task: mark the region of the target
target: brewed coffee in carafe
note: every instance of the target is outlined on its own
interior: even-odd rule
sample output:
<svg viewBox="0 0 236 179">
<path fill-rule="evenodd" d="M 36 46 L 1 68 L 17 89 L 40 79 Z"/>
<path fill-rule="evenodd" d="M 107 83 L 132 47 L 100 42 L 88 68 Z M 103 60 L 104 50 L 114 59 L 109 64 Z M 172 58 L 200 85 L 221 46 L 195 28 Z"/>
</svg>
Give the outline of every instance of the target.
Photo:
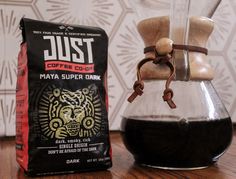
<svg viewBox="0 0 236 179">
<path fill-rule="evenodd" d="M 134 156 L 136 162 L 142 165 L 150 166 L 169 169 L 197 169 L 206 167 L 217 161 L 219 157 L 223 154 L 231 143 L 232 135 L 232 124 L 229 116 L 213 87 L 209 81 L 195 81 L 187 82 L 179 81 L 173 82 L 172 87 L 175 92 L 174 100 L 177 106 L 176 109 L 169 109 L 169 105 L 163 103 L 160 95 L 162 92 L 163 81 L 151 81 L 145 82 L 145 87 L 143 95 L 134 100 L 128 107 L 124 115 L 122 122 L 122 136 L 126 147 Z"/>
<path fill-rule="evenodd" d="M 214 27 L 214 22 L 210 19 L 206 17 L 195 16 L 188 18 L 188 30 L 184 33 L 188 35 L 183 38 L 178 38 L 178 29 L 170 30 L 172 19 L 167 16 L 150 18 L 143 20 L 139 23 L 137 28 L 144 42 L 145 46 L 144 50 L 145 58 L 138 63 L 137 70 L 137 80 L 133 86 L 133 92 L 128 99 L 129 103 L 123 115 L 121 127 L 123 140 L 126 147 L 133 155 L 135 160 L 138 164 L 142 165 L 167 169 L 197 169 L 204 168 L 216 162 L 222 154 L 226 151 L 230 144 L 232 139 L 232 123 L 229 115 L 226 109 L 211 83 L 214 76 L 213 70 L 207 62 L 207 52 L 206 43 Z"/>
</svg>

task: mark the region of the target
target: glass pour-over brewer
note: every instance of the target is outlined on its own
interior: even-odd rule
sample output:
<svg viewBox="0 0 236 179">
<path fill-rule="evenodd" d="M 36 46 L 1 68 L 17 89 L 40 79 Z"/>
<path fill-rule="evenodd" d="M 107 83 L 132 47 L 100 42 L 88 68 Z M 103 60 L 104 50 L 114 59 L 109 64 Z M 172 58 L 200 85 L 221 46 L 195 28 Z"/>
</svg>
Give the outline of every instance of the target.
<svg viewBox="0 0 236 179">
<path fill-rule="evenodd" d="M 168 169 L 198 169 L 206 167 L 217 161 L 219 157 L 223 154 L 231 143 L 232 135 L 232 123 L 228 113 L 212 85 L 211 81 L 213 78 L 213 70 L 206 61 L 207 50 L 205 47 L 208 39 L 213 29 L 214 22 L 210 19 L 205 17 L 192 17 L 188 19 L 188 29 L 183 29 L 180 25 L 186 22 L 182 19 L 178 19 L 174 22 L 166 16 L 162 17 L 156 17 L 143 20 L 139 23 L 137 28 L 144 42 L 145 46 L 144 50 L 145 58 L 138 63 L 137 70 L 137 80 L 133 86 L 134 91 L 128 99 L 130 103 L 127 108 L 123 116 L 121 128 L 123 141 L 128 150 L 132 153 L 137 163 L 142 165 Z"/>
</svg>

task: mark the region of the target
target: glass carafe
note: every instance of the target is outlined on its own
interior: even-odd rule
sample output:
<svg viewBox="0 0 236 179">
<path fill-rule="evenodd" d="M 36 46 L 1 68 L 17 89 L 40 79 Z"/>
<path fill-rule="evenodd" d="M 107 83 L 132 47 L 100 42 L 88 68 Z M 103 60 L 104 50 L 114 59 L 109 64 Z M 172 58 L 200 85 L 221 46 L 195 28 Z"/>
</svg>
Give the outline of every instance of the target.
<svg viewBox="0 0 236 179">
<path fill-rule="evenodd" d="M 123 141 L 128 150 L 132 153 L 137 163 L 142 165 L 168 169 L 198 169 L 206 167 L 216 162 L 229 146 L 232 139 L 232 123 L 229 115 L 211 83 L 213 76 L 213 71 L 206 61 L 206 54 L 194 51 L 188 50 L 188 78 L 181 79 L 181 75 L 175 74 L 175 79 L 171 82 L 170 86 L 174 93 L 172 100 L 173 100 L 177 107 L 172 109 L 167 103 L 163 102 L 163 91 L 166 85 L 166 81 L 170 75 L 170 71 L 165 65 L 148 62 L 140 68 L 140 76 L 142 77 L 144 84 L 143 92 L 138 94 L 134 101 L 128 105 L 123 116 L 121 128 Z M 158 17 L 144 20 L 138 25 L 138 29 L 143 39 L 146 46 L 153 46 L 163 37 L 168 37 L 169 27 L 169 17 Z M 207 40 L 213 29 L 213 23 L 210 19 L 202 17 L 194 17 L 190 18 L 188 45 L 200 47 L 205 47 Z M 145 58 L 154 58 L 156 52 L 147 52 Z M 173 60 L 173 65 L 179 65 Z"/>
<path fill-rule="evenodd" d="M 223 154 L 230 144 L 232 137 L 232 125 L 231 120 L 225 108 L 214 89 L 210 81 L 193 81 L 189 82 L 183 81 L 177 81 L 172 83 L 172 88 L 176 91 L 174 101 L 178 105 L 176 109 L 170 109 L 168 105 L 162 103 L 162 89 L 164 85 L 164 81 L 149 80 L 145 82 L 144 94 L 128 106 L 123 117 L 122 124 L 122 135 L 124 143 L 127 148 L 134 156 L 136 162 L 140 164 L 162 168 L 175 169 L 192 169 L 205 167 L 217 161 L 219 157 Z"/>
</svg>

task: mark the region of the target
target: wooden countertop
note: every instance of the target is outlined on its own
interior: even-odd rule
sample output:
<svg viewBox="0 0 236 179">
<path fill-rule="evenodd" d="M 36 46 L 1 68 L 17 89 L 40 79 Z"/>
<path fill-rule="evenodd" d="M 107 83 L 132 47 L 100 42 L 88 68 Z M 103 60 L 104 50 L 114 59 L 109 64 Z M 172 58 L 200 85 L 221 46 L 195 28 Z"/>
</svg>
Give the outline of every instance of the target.
<svg viewBox="0 0 236 179">
<path fill-rule="evenodd" d="M 224 155 L 220 159 L 216 164 L 205 169 L 188 171 L 180 171 L 164 170 L 149 168 L 141 167 L 134 164 L 134 160 L 131 154 L 127 151 L 122 142 L 119 132 L 111 132 L 111 139 L 113 150 L 113 167 L 106 171 L 93 172 L 72 174 L 66 175 L 49 176 L 41 177 L 33 177 L 36 179 L 78 179 L 76 178 L 90 179 L 94 178 L 98 179 L 125 178 L 129 179 L 138 178 L 144 179 L 148 178 L 159 179 L 157 178 L 172 179 L 179 179 L 184 178 L 195 179 L 200 179 L 204 178 L 211 179 L 236 179 L 236 131 L 235 129 L 233 141 L 230 147 Z M 0 138 L 0 179 L 24 179 L 31 178 L 26 176 L 20 171 L 15 159 L 15 147 L 14 138 Z"/>
</svg>

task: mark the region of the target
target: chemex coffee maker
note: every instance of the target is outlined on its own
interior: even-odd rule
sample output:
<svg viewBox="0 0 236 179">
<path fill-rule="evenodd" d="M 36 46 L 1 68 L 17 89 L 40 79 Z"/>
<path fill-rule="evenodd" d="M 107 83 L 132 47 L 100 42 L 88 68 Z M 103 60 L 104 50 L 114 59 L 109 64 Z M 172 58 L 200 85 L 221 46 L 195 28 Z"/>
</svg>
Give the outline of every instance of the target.
<svg viewBox="0 0 236 179">
<path fill-rule="evenodd" d="M 201 16 L 189 16 L 189 9 L 191 4 L 189 0 L 173 0 L 170 17 L 166 16 L 149 18 L 143 20 L 138 24 L 137 28 L 144 42 L 145 46 L 144 51 L 146 57 L 138 62 L 137 69 L 137 79 L 134 83 L 133 88 L 133 92 L 128 99 L 129 103 L 123 116 L 121 128 L 123 141 L 127 149 L 132 153 L 137 164 L 165 169 L 201 169 L 215 163 L 230 145 L 232 138 L 232 124 L 231 119 L 226 109 L 211 83 L 214 76 L 213 70 L 207 62 L 208 49 L 206 47 L 206 43 L 214 28 L 214 23 L 210 18 Z M 216 6 L 219 1 L 209 1 Z"/>
</svg>

